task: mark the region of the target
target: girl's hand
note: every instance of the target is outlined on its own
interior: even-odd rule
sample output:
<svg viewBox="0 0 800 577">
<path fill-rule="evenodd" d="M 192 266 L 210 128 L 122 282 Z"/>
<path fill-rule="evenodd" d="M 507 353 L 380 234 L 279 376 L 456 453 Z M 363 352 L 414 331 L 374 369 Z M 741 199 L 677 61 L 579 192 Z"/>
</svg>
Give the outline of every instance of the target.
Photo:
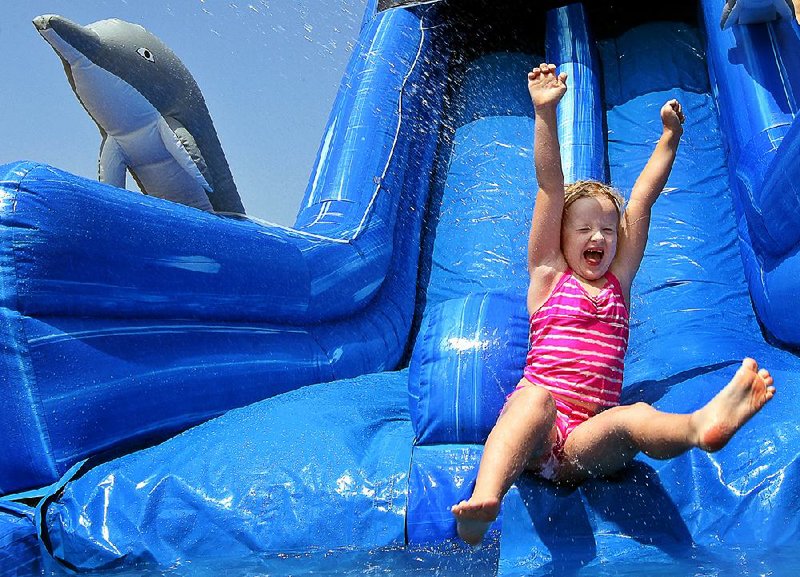
<svg viewBox="0 0 800 577">
<path fill-rule="evenodd" d="M 672 99 L 663 105 L 660 111 L 660 114 L 664 130 L 668 130 L 680 135 L 684 131 L 682 126 L 685 120 L 681 105 L 676 99 Z"/>
<path fill-rule="evenodd" d="M 565 93 L 567 89 L 566 85 L 567 73 L 556 74 L 556 65 L 543 63 L 539 66 L 534 68 L 528 75 L 528 87 L 535 109 L 541 109 L 554 106 L 558 103 Z"/>
</svg>

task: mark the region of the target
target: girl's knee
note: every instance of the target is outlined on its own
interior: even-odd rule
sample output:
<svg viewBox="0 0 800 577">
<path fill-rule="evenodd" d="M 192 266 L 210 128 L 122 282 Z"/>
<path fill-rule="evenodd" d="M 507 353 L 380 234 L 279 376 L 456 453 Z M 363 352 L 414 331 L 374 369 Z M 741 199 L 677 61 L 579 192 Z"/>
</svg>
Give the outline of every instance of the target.
<svg viewBox="0 0 800 577">
<path fill-rule="evenodd" d="M 516 389 L 509 399 L 509 404 L 513 404 L 526 411 L 536 411 L 554 419 L 556 414 L 556 406 L 552 396 L 546 389 L 532 384 L 526 384 Z"/>
<path fill-rule="evenodd" d="M 648 416 L 652 414 L 656 411 L 651 405 L 645 402 L 640 401 L 631 405 L 630 406 L 632 412 L 638 416 Z"/>
<path fill-rule="evenodd" d="M 650 418 L 656 410 L 650 405 L 644 402 L 639 402 L 629 405 L 622 405 L 610 410 L 616 411 L 621 418 L 623 423 L 630 420 L 639 421 Z"/>
</svg>

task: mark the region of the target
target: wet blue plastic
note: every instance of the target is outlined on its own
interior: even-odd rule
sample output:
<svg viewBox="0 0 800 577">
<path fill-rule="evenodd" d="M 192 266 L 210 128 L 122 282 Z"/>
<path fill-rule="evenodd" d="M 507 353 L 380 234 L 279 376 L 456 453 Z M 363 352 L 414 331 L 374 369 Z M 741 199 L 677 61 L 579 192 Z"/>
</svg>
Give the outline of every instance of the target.
<svg viewBox="0 0 800 577">
<path fill-rule="evenodd" d="M 0 573 L 5 577 L 13 577 L 37 574 L 41 569 L 40 544 L 33 520 L 34 512 L 32 508 L 21 504 L 0 501 Z"/>
<path fill-rule="evenodd" d="M 506 398 L 520 379 L 520 368 L 525 362 L 528 324 L 524 294 L 505 291 L 470 293 L 462 299 L 452 299 L 429 307 L 419 333 L 411 362 L 409 382 L 410 410 L 417 444 L 460 443 L 483 443 L 494 424 Z"/>
<path fill-rule="evenodd" d="M 47 540 L 54 555 L 82 568 L 110 566 L 124 558 L 127 564 L 151 560 L 167 565 L 177 558 L 242 557 L 249 552 L 329 550 L 356 544 L 367 549 L 404 544 L 407 476 L 413 435 L 407 412 L 407 373 L 403 371 L 308 387 L 231 412 L 160 445 L 118 460 L 111 469 L 99 466 L 65 487 L 64 494 L 44 509 L 43 525 L 47 528 Z M 107 528 L 98 535 L 94 518 L 106 517 Z"/>
<path fill-rule="evenodd" d="M 760 320 L 774 337 L 790 345 L 800 345 L 800 327 L 793 304 L 797 297 L 800 265 L 797 249 L 800 237 L 800 164 L 797 160 L 800 153 L 800 123 L 797 118 L 800 107 L 800 28 L 793 22 L 785 20 L 749 26 L 736 26 L 722 31 L 710 24 L 719 17 L 723 5 L 713 2 L 703 2 L 703 9 L 709 41 L 709 65 L 713 86 L 721 114 L 721 125 L 729 151 L 728 160 L 733 198 L 739 220 L 739 234 L 744 240 L 742 246 L 750 292 Z"/>
<path fill-rule="evenodd" d="M 88 181 L 36 163 L 17 163 L 0 168 L 0 355 L 4 404 L 0 412 L 0 495 L 52 483 L 78 460 L 109 449 L 116 451 L 162 438 L 235 407 L 309 384 L 395 368 L 403 355 L 414 312 L 419 239 L 437 133 L 442 73 L 435 32 L 423 30 L 423 11 L 391 10 L 368 20 L 343 82 L 295 229 L 225 218 Z"/>
<path fill-rule="evenodd" d="M 525 284 L 524 245 L 535 189 L 530 150 L 533 123 L 529 113 L 498 113 L 493 103 L 470 102 L 470 111 L 493 110 L 492 114 L 466 121 L 441 147 L 431 213 L 414 203 L 399 211 L 413 224 L 424 217 L 432 251 L 420 255 L 410 249 L 388 278 L 403 278 L 403 272 L 431 262 L 430 284 L 420 288 L 427 307 L 409 371 L 376 374 L 305 388 L 231 412 L 155 447 L 89 469 L 43 503 L 37 520 L 44 546 L 65 564 L 86 569 L 130 566 L 143 561 L 163 566 L 187 560 L 264 553 L 283 555 L 348 547 L 367 550 L 430 543 L 440 546 L 454 535 L 448 507 L 471 492 L 484 436 L 513 376 L 512 358 L 525 348 L 526 328 L 518 317 Z M 664 463 L 642 458 L 614 479 L 589 482 L 576 491 L 557 491 L 547 483 L 525 476 L 507 497 L 492 545 L 480 557 L 486 568 L 497 562 L 499 574 L 562 573 L 587 564 L 597 570 L 636 558 L 664 564 L 730 556 L 732 551 L 795 549 L 800 535 L 796 505 L 798 486 L 796 404 L 800 359 L 765 342 L 751 304 L 745 277 L 761 273 L 736 208 L 713 94 L 706 77 L 700 34 L 687 26 L 658 24 L 640 28 L 601 46 L 604 101 L 607 107 L 609 173 L 613 183 L 627 194 L 660 133 L 659 107 L 672 96 L 682 99 L 687 115 L 686 130 L 673 174 L 655 209 L 647 253 L 632 296 L 633 321 L 623 400 L 646 400 L 665 410 L 688 411 L 698 407 L 728 381 L 744 354 L 771 368 L 779 388 L 776 398 L 718 455 L 695 452 Z M 476 75 L 522 67 L 524 57 L 516 53 L 484 56 L 473 67 Z M 569 159 L 586 158 L 585 168 L 566 166 L 569 173 L 595 175 L 595 158 L 574 154 Z M 582 136 L 592 143 L 596 122 L 576 122 Z M 10 368 L 29 359 L 12 351 L 0 358 Z M 413 163 L 405 167 L 405 176 L 424 180 Z M 739 112 L 720 105 L 722 119 Z M 792 290 L 797 280 L 785 279 L 784 290 Z M 596 82 L 597 69 L 582 78 Z M 417 406 L 409 413 L 407 394 Z"/>
</svg>

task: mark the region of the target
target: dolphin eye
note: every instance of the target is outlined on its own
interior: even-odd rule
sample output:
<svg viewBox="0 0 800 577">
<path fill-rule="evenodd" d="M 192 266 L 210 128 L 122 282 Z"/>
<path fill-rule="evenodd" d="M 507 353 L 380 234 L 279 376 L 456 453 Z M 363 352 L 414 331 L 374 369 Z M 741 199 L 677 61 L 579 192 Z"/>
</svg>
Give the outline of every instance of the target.
<svg viewBox="0 0 800 577">
<path fill-rule="evenodd" d="M 142 57 L 147 60 L 151 62 L 154 62 L 154 57 L 150 50 L 146 48 L 142 47 L 137 49 L 137 53 Z"/>
</svg>

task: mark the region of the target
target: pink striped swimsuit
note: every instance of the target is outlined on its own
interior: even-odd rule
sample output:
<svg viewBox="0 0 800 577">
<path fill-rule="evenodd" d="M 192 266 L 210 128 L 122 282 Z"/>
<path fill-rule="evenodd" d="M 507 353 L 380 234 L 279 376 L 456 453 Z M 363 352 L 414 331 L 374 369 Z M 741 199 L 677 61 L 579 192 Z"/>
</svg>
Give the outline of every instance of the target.
<svg viewBox="0 0 800 577">
<path fill-rule="evenodd" d="M 570 403 L 569 399 L 610 407 L 618 404 L 622 386 L 624 360 L 629 334 L 629 316 L 619 280 L 610 271 L 606 275 L 606 284 L 597 296 L 591 297 L 569 268 L 563 275 L 544 304 L 531 315 L 529 349 L 524 375 L 525 379 L 554 393 L 557 410 L 556 423 L 558 438 L 551 454 L 543 460 L 541 475 L 552 479 L 567 437 L 576 426 L 593 416 L 587 408 L 575 403 Z"/>
</svg>

